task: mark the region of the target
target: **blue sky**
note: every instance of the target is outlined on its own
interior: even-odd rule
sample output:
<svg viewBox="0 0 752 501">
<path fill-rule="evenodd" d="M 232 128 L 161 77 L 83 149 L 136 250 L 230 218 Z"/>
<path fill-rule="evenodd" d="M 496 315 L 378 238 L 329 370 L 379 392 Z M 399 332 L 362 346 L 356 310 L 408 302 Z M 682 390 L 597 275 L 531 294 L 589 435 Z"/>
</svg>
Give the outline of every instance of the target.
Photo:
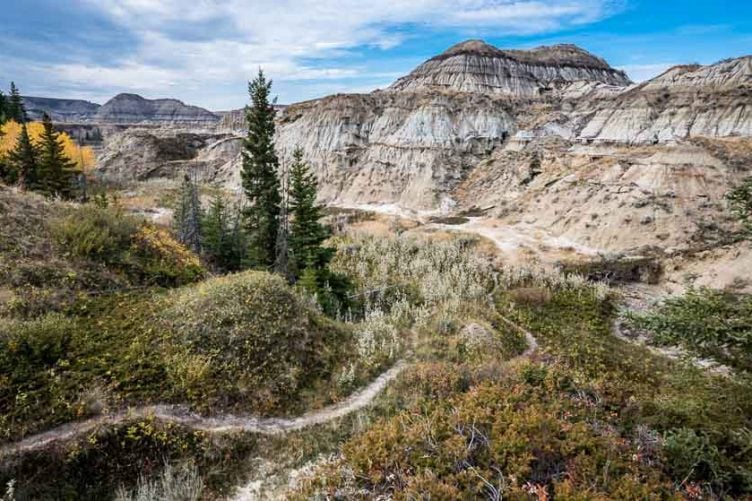
<svg viewBox="0 0 752 501">
<path fill-rule="evenodd" d="M 576 43 L 626 71 L 635 80 L 645 80 L 675 64 L 696 62 L 705 64 L 726 58 L 752 54 L 752 0 L 680 1 L 636 0 L 178 0 L 0 0 L 0 86 L 14 80 L 26 95 L 88 99 L 101 103 L 120 92 L 135 92 L 151 98 L 172 97 L 215 110 L 237 108 L 246 102 L 246 83 L 261 66 L 274 81 L 274 90 L 283 104 L 339 92 L 364 92 L 386 86 L 424 60 L 467 38 L 481 38 L 501 48 L 524 48 L 553 43 Z"/>
</svg>

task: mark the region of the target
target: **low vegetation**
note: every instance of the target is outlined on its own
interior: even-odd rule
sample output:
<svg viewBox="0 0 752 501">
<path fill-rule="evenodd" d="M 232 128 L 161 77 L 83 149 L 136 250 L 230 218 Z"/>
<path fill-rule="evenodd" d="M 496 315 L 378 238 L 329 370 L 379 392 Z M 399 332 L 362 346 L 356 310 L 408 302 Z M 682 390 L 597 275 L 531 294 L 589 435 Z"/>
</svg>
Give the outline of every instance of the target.
<svg viewBox="0 0 752 501">
<path fill-rule="evenodd" d="M 159 317 L 169 332 L 175 352 L 171 354 L 167 370 L 169 380 L 185 391 L 186 397 L 206 409 L 234 409 L 261 414 L 297 412 L 302 409 L 301 391 L 320 381 L 329 379 L 335 369 L 352 350 L 351 337 L 344 326 L 323 316 L 291 289 L 281 277 L 262 272 L 250 271 L 209 280 L 188 288 L 178 289 L 166 296 Z"/>
<path fill-rule="evenodd" d="M 654 310 L 645 314 L 630 316 L 631 322 L 635 327 L 648 331 L 651 335 L 651 341 L 659 345 L 679 345 L 700 357 L 709 358 L 746 373 L 752 373 L 752 296 L 702 288 L 689 290 L 683 295 L 667 299 Z"/>
<path fill-rule="evenodd" d="M 0 294 L 4 300 L 0 306 L 0 313 L 30 318 L 39 316 L 51 311 L 63 311 L 77 301 L 80 295 L 102 293 L 153 286 L 174 286 L 193 282 L 204 276 L 205 271 L 198 259 L 181 245 L 165 230 L 127 214 L 117 206 L 100 204 L 79 205 L 50 201 L 33 194 L 23 194 L 0 186 Z"/>
<path fill-rule="evenodd" d="M 496 309 L 535 332 L 542 350 L 539 360 L 494 370 L 477 363 L 450 364 L 417 367 L 404 377 L 405 407 L 345 443 L 342 456 L 310 477 L 294 494 L 301 498 L 339 494 L 364 499 L 382 495 L 407 499 L 428 493 L 437 498 L 513 497 L 562 498 L 585 495 L 594 498 L 643 499 L 647 497 L 721 498 L 742 496 L 752 491 L 752 465 L 750 423 L 752 395 L 748 380 L 716 377 L 655 355 L 614 337 L 610 331 L 615 314 L 608 295 L 572 279 L 542 287 L 549 277 L 527 273 L 527 278 L 496 292 Z"/>
</svg>

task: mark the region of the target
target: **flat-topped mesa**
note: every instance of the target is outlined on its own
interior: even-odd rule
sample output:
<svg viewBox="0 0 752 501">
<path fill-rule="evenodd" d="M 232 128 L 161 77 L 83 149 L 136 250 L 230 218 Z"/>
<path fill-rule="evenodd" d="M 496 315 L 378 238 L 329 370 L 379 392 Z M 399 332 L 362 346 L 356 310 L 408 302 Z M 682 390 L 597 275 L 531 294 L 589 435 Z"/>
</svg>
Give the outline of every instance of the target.
<svg viewBox="0 0 752 501">
<path fill-rule="evenodd" d="M 624 72 L 611 68 L 605 61 L 574 45 L 566 44 L 539 47 L 529 50 L 501 50 L 480 40 L 470 40 L 453 46 L 443 53 L 427 61 L 388 88 L 392 91 L 410 91 L 443 89 L 464 92 L 476 92 L 506 94 L 517 97 L 533 97 L 540 96 L 553 87 L 581 81 L 598 82 L 619 86 L 628 86 L 631 82 Z"/>
<path fill-rule="evenodd" d="M 96 120 L 101 123 L 131 124 L 140 123 L 173 124 L 213 125 L 219 122 L 220 116 L 200 107 L 188 105 L 176 99 L 161 99 L 149 100 L 135 94 L 128 94 L 124 93 L 116 96 L 102 106 L 96 114 Z"/>
</svg>

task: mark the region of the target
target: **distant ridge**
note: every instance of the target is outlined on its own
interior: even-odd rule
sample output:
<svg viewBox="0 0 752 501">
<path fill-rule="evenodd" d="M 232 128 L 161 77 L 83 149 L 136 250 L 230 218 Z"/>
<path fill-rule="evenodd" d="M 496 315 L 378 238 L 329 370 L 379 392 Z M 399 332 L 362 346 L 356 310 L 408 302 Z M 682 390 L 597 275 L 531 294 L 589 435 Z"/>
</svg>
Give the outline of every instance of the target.
<svg viewBox="0 0 752 501">
<path fill-rule="evenodd" d="M 44 113 L 48 113 L 54 122 L 65 123 L 121 124 L 175 124 L 198 125 L 215 125 L 221 120 L 222 115 L 197 106 L 188 105 L 177 99 L 147 99 L 139 95 L 130 93 L 120 93 L 102 105 L 83 100 L 50 98 L 44 97 L 23 97 L 30 120 L 40 120 Z"/>
<path fill-rule="evenodd" d="M 450 47 L 444 52 L 426 61 L 409 74 L 396 81 L 389 89 L 396 90 L 446 89 L 464 92 L 485 92 L 505 94 L 518 97 L 536 97 L 553 85 L 567 84 L 577 82 L 597 82 L 612 85 L 625 86 L 631 83 L 626 74 L 609 66 L 606 61 L 575 45 L 565 44 L 538 47 L 530 50 L 505 50 L 499 49 L 481 40 L 469 40 Z"/>
<path fill-rule="evenodd" d="M 44 113 L 48 113 L 51 117 L 53 121 L 59 122 L 82 121 L 87 121 L 94 117 L 101 105 L 89 101 L 72 99 L 64 99 L 24 96 L 23 100 L 28 115 L 31 120 L 41 120 Z"/>
<path fill-rule="evenodd" d="M 180 123 L 203 124 L 215 124 L 220 120 L 220 116 L 200 107 L 188 105 L 177 99 L 158 99 L 150 100 L 136 94 L 124 93 L 117 95 L 102 106 L 95 115 L 98 122 L 123 124 L 140 123 Z"/>
</svg>

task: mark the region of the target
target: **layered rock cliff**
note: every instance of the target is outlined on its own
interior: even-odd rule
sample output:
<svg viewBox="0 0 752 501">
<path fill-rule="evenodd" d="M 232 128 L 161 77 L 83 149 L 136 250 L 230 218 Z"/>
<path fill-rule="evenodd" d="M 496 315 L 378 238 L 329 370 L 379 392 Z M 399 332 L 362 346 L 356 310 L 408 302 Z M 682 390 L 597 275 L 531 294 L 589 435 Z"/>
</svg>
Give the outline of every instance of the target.
<svg viewBox="0 0 752 501">
<path fill-rule="evenodd" d="M 396 81 L 389 89 L 395 91 L 410 91 L 448 89 L 463 92 L 497 93 L 518 97 L 537 97 L 545 94 L 555 88 L 574 82 L 585 81 L 624 86 L 631 83 L 626 74 L 612 68 L 603 60 L 573 45 L 560 45 L 541 47 L 527 51 L 519 50 L 501 50 L 476 39 L 456 45 L 440 55 L 428 60 L 406 76 Z"/>
<path fill-rule="evenodd" d="M 348 206 L 387 204 L 413 210 L 434 211 L 482 208 L 503 225 L 527 225 L 594 250 L 635 251 L 647 246 L 662 249 L 688 249 L 700 242 L 720 242 L 734 228 L 721 198 L 749 172 L 749 164 L 740 160 L 739 151 L 752 151 L 748 139 L 752 134 L 751 57 L 733 59 L 707 66 L 681 66 L 639 86 L 604 61 L 572 45 L 561 45 L 522 51 L 503 51 L 475 40 L 456 46 L 428 61 L 384 91 L 331 96 L 290 106 L 278 113 L 277 144 L 283 163 L 289 162 L 293 149 L 300 146 L 319 179 L 322 202 Z M 139 164 L 138 177 L 175 176 L 188 169 L 235 190 L 239 187 L 240 154 L 245 125 L 241 112 L 230 112 L 185 156 L 182 147 L 164 148 L 163 142 L 183 144 L 187 139 L 173 129 L 132 128 L 109 140 L 101 163 L 103 172 L 118 177 Z"/>
<path fill-rule="evenodd" d="M 585 96 L 574 103 L 573 119 L 581 122 L 582 126 L 578 136 L 585 140 L 589 140 L 644 144 L 664 142 L 702 136 L 719 137 L 752 135 L 752 56 L 723 61 L 709 66 L 681 66 L 673 68 L 661 75 L 638 86 L 607 96 Z"/>
<path fill-rule="evenodd" d="M 219 122 L 220 116 L 202 108 L 185 104 L 181 101 L 174 99 L 161 99 L 149 100 L 135 94 L 119 94 L 110 100 L 101 107 L 94 118 L 98 123 L 117 124 L 137 124 L 141 123 L 160 124 L 174 124 L 208 126 L 214 126 Z"/>
<path fill-rule="evenodd" d="M 309 161 L 315 166 L 321 185 L 320 196 L 329 203 L 396 203 L 420 209 L 431 209 L 441 203 L 441 197 L 450 191 L 474 165 L 500 145 L 515 127 L 512 110 L 507 102 L 492 95 L 482 94 L 464 94 L 393 92 L 376 92 L 368 95 L 340 95 L 291 106 L 286 111 L 279 127 L 277 146 L 286 159 L 297 145 L 302 147 Z"/>
</svg>

